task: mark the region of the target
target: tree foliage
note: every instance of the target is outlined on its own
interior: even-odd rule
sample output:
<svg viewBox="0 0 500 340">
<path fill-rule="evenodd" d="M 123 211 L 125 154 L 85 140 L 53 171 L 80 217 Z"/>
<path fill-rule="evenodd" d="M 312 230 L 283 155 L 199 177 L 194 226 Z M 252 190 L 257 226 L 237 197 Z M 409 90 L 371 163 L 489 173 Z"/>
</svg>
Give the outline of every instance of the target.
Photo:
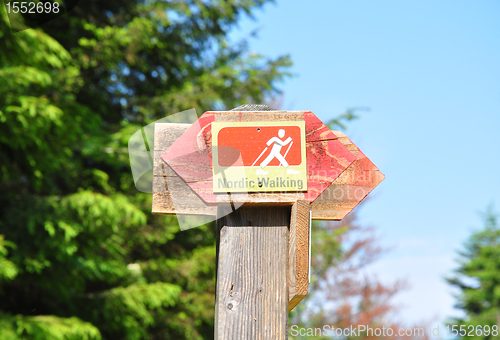
<svg viewBox="0 0 500 340">
<path fill-rule="evenodd" d="M 458 266 L 451 277 L 447 278 L 448 282 L 458 290 L 456 307 L 464 312 L 466 316 L 451 321 L 450 325 L 463 325 L 467 335 L 472 329 L 471 336 L 465 336 L 469 339 L 497 339 L 500 335 L 500 227 L 498 223 L 498 217 L 490 207 L 484 215 L 484 228 L 473 233 L 465 243 L 463 248 L 459 253 Z M 481 333 L 475 330 L 479 326 Z"/>
<path fill-rule="evenodd" d="M 213 337 L 215 253 L 215 237 L 212 224 L 181 232 L 174 217 L 151 215 L 151 195 L 136 191 L 131 174 L 127 150 L 128 138 L 143 126 L 167 115 L 194 107 L 200 112 L 233 107 L 243 103 L 264 101 L 277 93 L 277 83 L 286 76 L 290 62 L 287 56 L 270 59 L 249 52 L 245 43 L 233 44 L 226 37 L 242 15 L 249 15 L 266 1 L 258 0 L 204 1 L 126 1 L 82 1 L 73 11 L 39 28 L 12 34 L 9 25 L 24 20 L 19 16 L 8 20 L 4 6 L 0 6 L 0 248 L 0 339 L 200 339 Z"/>
</svg>

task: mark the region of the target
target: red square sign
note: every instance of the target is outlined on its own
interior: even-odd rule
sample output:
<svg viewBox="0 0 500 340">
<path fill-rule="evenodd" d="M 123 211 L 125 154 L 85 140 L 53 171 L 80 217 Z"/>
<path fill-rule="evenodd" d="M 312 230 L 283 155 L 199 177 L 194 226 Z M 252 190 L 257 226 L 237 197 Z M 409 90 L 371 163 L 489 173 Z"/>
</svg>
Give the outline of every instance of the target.
<svg viewBox="0 0 500 340">
<path fill-rule="evenodd" d="M 280 166 L 280 160 L 276 157 L 271 157 L 272 150 L 279 149 L 279 153 L 286 156 L 284 157 L 288 165 L 300 165 L 302 161 L 301 148 L 302 150 L 301 131 L 300 126 L 273 126 L 260 125 L 256 126 L 227 126 L 219 130 L 217 137 L 217 144 L 222 151 L 221 146 L 229 146 L 223 152 L 219 151 L 218 156 L 218 165 L 222 167 L 237 166 L 246 166 L 259 165 L 267 159 L 269 159 L 267 166 Z M 239 158 L 237 157 L 241 155 L 242 164 L 235 164 L 234 160 Z M 283 137 L 279 138 L 281 129 Z M 281 145 L 280 141 L 285 144 Z"/>
</svg>

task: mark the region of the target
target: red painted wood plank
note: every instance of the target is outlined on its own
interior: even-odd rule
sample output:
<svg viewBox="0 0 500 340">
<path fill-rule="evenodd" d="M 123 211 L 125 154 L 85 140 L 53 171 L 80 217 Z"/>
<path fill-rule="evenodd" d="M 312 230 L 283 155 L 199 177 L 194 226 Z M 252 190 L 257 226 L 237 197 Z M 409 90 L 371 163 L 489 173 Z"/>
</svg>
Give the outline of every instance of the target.
<svg viewBox="0 0 500 340">
<path fill-rule="evenodd" d="M 171 146 L 161 157 L 179 176 L 187 182 L 194 182 L 207 180 L 212 178 L 211 156 L 205 139 L 206 131 L 214 119 L 214 114 L 210 112 L 204 114 L 175 142 Z"/>
<path fill-rule="evenodd" d="M 328 141 L 310 142 L 306 143 L 307 162 L 308 172 L 308 191 L 304 198 L 313 201 L 325 190 L 331 185 L 333 181 L 341 175 L 352 162 L 356 159 L 354 155 L 348 151 L 346 147 L 338 140 L 326 140 Z"/>
<path fill-rule="evenodd" d="M 365 198 L 385 177 L 379 170 L 359 149 L 356 145 L 346 137 L 338 138 L 357 158 L 339 177 L 335 179 L 329 187 L 311 204 L 311 208 L 313 219 L 336 220 L 341 220 Z"/>
<path fill-rule="evenodd" d="M 304 118 L 306 125 L 306 142 L 315 141 L 334 139 L 338 138 L 325 124 L 310 111 L 304 111 Z"/>
</svg>

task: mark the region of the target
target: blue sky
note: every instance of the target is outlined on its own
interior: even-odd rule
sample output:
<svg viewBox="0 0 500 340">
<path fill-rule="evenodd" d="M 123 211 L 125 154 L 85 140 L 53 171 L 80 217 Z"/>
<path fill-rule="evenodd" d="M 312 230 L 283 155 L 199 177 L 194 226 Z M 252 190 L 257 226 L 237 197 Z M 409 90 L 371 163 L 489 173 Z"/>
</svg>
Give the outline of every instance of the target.
<svg viewBox="0 0 500 340">
<path fill-rule="evenodd" d="M 482 223 L 478 213 L 494 202 L 500 211 L 500 164 L 498 148 L 500 141 L 500 1 L 479 1 L 443 0 L 439 1 L 333 0 L 302 1 L 282 0 L 256 13 L 256 22 L 246 18 L 232 35 L 233 39 L 247 36 L 255 29 L 259 29 L 258 38 L 249 40 L 252 51 L 275 57 L 289 52 L 294 62 L 292 71 L 298 75 L 283 83 L 284 99 L 283 110 L 312 110 L 320 119 L 327 120 L 353 107 L 369 107 L 371 111 L 360 111 L 362 118 L 350 124 L 345 132 L 380 169 L 387 179 L 371 194 L 372 198 L 358 211 L 363 223 L 376 226 L 383 245 L 394 248 L 370 268 L 383 281 L 390 282 L 399 278 L 406 279 L 412 287 L 395 298 L 395 302 L 403 307 L 401 315 L 409 322 L 442 321 L 447 316 L 460 314 L 453 307 L 451 291 L 443 279 L 455 266 L 456 251 L 474 228 L 481 227 Z"/>
</svg>

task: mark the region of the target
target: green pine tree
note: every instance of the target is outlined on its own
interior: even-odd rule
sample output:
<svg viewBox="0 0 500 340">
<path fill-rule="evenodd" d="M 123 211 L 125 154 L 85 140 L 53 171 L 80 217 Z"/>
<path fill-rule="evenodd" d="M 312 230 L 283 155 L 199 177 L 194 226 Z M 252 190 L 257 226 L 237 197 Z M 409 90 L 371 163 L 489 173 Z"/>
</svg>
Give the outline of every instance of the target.
<svg viewBox="0 0 500 340">
<path fill-rule="evenodd" d="M 231 108 L 244 103 L 263 102 L 277 93 L 276 85 L 287 73 L 290 62 L 287 56 L 271 59 L 249 52 L 245 43 L 231 44 L 226 37 L 240 17 L 263 5 L 262 0 L 198 1 L 82 1 L 71 12 L 39 28 L 13 34 L 9 27 L 23 22 L 22 16 L 7 18 L 4 5 L 0 8 L 0 339 L 213 339 L 215 255 L 215 238 L 213 224 L 181 232 L 174 217 L 151 215 L 151 194 L 137 192 L 131 175 L 127 149 L 128 138 L 143 126 L 169 114 L 195 107 L 199 113 L 207 110 Z"/>
<path fill-rule="evenodd" d="M 456 307 L 462 310 L 466 315 L 462 318 L 458 318 L 450 322 L 450 331 L 454 336 L 458 333 L 465 339 L 500 339 L 500 227 L 498 223 L 498 217 L 490 207 L 484 215 L 485 225 L 483 229 L 473 233 L 464 245 L 464 249 L 459 252 L 460 258 L 454 276 L 447 278 L 448 282 L 459 290 Z M 457 325 L 456 332 L 451 329 L 451 325 Z"/>
</svg>

